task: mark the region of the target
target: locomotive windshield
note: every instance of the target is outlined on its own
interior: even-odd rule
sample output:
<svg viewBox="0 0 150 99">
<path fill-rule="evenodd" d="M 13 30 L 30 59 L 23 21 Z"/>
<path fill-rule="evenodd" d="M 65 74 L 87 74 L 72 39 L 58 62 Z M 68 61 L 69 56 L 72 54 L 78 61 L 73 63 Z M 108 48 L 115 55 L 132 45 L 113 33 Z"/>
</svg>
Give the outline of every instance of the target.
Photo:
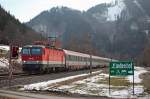
<svg viewBox="0 0 150 99">
<path fill-rule="evenodd" d="M 27 55 L 31 54 L 30 53 L 30 49 L 28 48 L 23 48 L 22 50 L 22 54 Z"/>
<path fill-rule="evenodd" d="M 31 48 L 31 54 L 34 55 L 41 55 L 42 53 L 42 52 L 41 48 Z"/>
<path fill-rule="evenodd" d="M 42 48 L 38 47 L 31 47 L 33 48 L 29 47 L 31 48 L 23 48 L 22 50 L 22 54 L 27 55 L 41 55 L 42 53 Z"/>
</svg>

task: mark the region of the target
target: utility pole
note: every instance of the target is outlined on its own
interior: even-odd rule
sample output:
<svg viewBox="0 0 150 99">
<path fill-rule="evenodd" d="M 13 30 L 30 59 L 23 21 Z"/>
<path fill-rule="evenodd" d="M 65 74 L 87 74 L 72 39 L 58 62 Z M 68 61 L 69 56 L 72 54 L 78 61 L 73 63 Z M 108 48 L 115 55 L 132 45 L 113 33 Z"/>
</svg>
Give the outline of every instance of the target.
<svg viewBox="0 0 150 99">
<path fill-rule="evenodd" d="M 92 74 L 92 37 L 89 33 L 88 35 L 89 39 L 89 48 L 90 60 L 90 65 L 89 70 L 90 68 L 90 74 Z"/>
<path fill-rule="evenodd" d="M 10 42 L 9 47 L 9 72 L 8 70 L 9 74 L 9 78 L 8 76 L 9 84 L 9 89 L 11 87 L 11 83 L 13 76 L 13 68 L 12 59 L 18 59 L 19 53 L 19 48 L 18 44 L 16 44 L 12 42 Z"/>
<path fill-rule="evenodd" d="M 90 52 L 90 74 L 92 74 L 92 54 Z"/>
<path fill-rule="evenodd" d="M 11 85 L 11 83 L 13 72 L 13 68 L 11 63 L 12 57 L 11 55 L 12 51 L 12 44 L 10 42 L 9 49 L 10 49 L 9 56 L 9 72 L 8 70 L 9 74 L 9 78 L 8 76 L 9 82 L 9 89 Z"/>
</svg>

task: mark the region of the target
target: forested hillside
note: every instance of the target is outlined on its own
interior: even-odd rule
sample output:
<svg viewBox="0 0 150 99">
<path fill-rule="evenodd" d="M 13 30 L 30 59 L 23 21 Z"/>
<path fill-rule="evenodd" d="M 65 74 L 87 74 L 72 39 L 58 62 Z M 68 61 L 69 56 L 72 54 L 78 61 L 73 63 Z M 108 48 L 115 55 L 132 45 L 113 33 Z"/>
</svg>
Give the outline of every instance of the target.
<svg viewBox="0 0 150 99">
<path fill-rule="evenodd" d="M 41 38 L 41 36 L 25 25 L 20 23 L 16 18 L 15 20 L 15 17 L 11 15 L 7 12 L 0 6 L 0 44 L 9 44 L 9 42 L 14 42 L 22 44 L 28 44 L 33 42 L 31 41 L 37 40 Z"/>
</svg>

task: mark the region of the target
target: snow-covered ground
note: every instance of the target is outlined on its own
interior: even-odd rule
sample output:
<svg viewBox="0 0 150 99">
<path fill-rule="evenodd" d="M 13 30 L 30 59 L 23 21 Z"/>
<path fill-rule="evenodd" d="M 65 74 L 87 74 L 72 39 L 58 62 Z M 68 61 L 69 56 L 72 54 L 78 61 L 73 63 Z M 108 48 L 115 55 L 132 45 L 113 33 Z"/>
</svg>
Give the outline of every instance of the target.
<svg viewBox="0 0 150 99">
<path fill-rule="evenodd" d="M 9 64 L 8 60 L 4 58 L 0 58 L 0 69 L 3 68 L 8 68 Z"/>
<path fill-rule="evenodd" d="M 0 49 L 2 50 L 9 51 L 10 49 L 8 45 L 0 45 Z M 22 48 L 20 47 L 19 47 L 19 51 L 20 53 Z"/>
<path fill-rule="evenodd" d="M 6 57 L 4 55 L 1 59 L 0 57 L 0 69 L 4 68 L 7 69 L 9 64 L 8 59 L 4 58 Z M 2 50 L 8 52 L 10 49 L 8 45 L 0 45 L 0 50 Z M 17 63 L 21 63 L 21 58 L 19 57 L 16 61 Z M 19 47 L 19 51 L 20 53 L 22 48 L 20 47 Z"/>
<path fill-rule="evenodd" d="M 26 84 L 22 90 L 47 90 L 49 87 L 50 86 L 57 83 L 69 80 L 77 78 L 82 77 L 89 75 L 90 74 L 81 74 L 79 75 L 71 76 L 63 78 L 52 80 L 43 82 L 37 83 L 27 85 Z M 96 71 L 98 72 L 92 72 L 94 73 L 98 73 L 102 71 Z"/>
<path fill-rule="evenodd" d="M 141 83 L 142 79 L 139 78 L 139 75 L 143 73 L 147 72 L 144 68 L 138 67 L 136 67 L 134 73 L 135 74 L 134 77 L 135 81 L 134 79 L 134 83 Z M 133 81 L 133 76 L 128 76 L 127 79 L 130 80 L 128 81 L 132 83 Z"/>
<path fill-rule="evenodd" d="M 2 50 L 9 51 L 9 46 L 7 45 L 0 45 L 0 49 Z"/>
<path fill-rule="evenodd" d="M 1 58 L 0 59 L 0 69 L 4 68 L 8 68 L 8 66 L 9 64 L 7 59 L 3 57 Z M 0 45 L 0 50 L 7 51 L 5 52 L 9 51 L 9 46 L 5 45 Z"/>
<path fill-rule="evenodd" d="M 68 77 L 54 80 L 52 80 L 44 82 L 27 85 L 24 86 L 23 90 L 41 90 L 58 91 L 74 93 L 82 94 L 87 95 L 105 96 L 117 98 L 135 98 L 140 95 L 144 92 L 144 89 L 141 83 L 142 79 L 139 78 L 139 75 L 143 73 L 147 72 L 144 68 L 140 67 L 135 67 L 135 73 L 134 77 L 135 85 L 134 90 L 135 94 L 133 97 L 132 93 L 133 89 L 132 84 L 133 76 L 128 76 L 123 78 L 127 81 L 128 81 L 129 85 L 127 86 L 122 85 L 118 86 L 111 85 L 111 88 L 110 93 L 109 95 L 108 79 L 109 75 L 108 74 L 100 73 L 100 74 L 89 78 L 74 82 L 70 84 L 66 85 L 62 85 L 58 87 L 52 86 L 54 87 L 48 85 L 52 85 L 56 83 L 70 79 L 72 79 L 87 75 L 89 74 L 83 74 L 75 76 Z M 117 77 L 111 77 L 111 79 L 115 78 L 119 78 Z"/>
<path fill-rule="evenodd" d="M 132 83 L 131 83 L 133 80 L 133 76 L 129 76 L 125 77 L 125 81 L 126 80 L 130 83 L 129 86 L 123 86 L 121 83 L 121 86 L 115 86 L 111 85 L 110 95 L 109 92 L 108 81 L 107 77 L 108 79 L 108 74 L 100 74 L 96 76 L 86 79 L 83 79 L 85 80 L 75 82 L 69 85 L 64 85 L 57 88 L 59 90 L 63 90 L 67 91 L 66 90 L 72 93 L 75 93 L 88 95 L 105 96 L 117 98 L 135 98 L 144 92 L 144 89 L 141 83 L 142 79 L 139 78 L 139 75 L 143 73 L 147 72 L 144 68 L 138 67 L 136 67 L 135 70 L 134 80 L 136 84 L 134 88 L 134 94 L 135 94 L 134 96 L 132 95 L 133 91 Z M 111 79 L 116 78 L 118 77 L 111 77 Z M 48 90 L 52 90 L 54 89 L 50 89 Z M 101 83 L 99 82 L 102 81 Z M 117 84 L 117 81 L 116 82 Z"/>
</svg>

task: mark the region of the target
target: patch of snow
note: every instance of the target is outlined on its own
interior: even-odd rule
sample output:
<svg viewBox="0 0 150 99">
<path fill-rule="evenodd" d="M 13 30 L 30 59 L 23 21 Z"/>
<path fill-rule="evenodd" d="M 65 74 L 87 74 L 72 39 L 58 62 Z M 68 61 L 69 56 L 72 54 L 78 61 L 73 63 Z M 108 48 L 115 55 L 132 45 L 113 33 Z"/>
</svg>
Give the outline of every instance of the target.
<svg viewBox="0 0 150 99">
<path fill-rule="evenodd" d="M 106 74 L 103 73 L 99 74 L 99 76 L 103 76 L 105 78 L 109 77 L 109 74 Z"/>
<path fill-rule="evenodd" d="M 110 21 L 115 21 L 118 15 L 119 17 L 123 9 L 125 9 L 126 6 L 125 5 L 123 0 L 119 0 L 114 2 L 116 3 L 111 7 L 108 8 L 108 16 L 107 20 Z"/>
<path fill-rule="evenodd" d="M 130 89 L 116 90 L 118 91 L 112 91 L 110 95 L 108 95 L 108 97 L 119 98 L 136 98 L 133 94 L 133 87 L 128 88 Z M 134 89 L 134 93 L 136 96 L 139 95 L 144 92 L 143 86 L 135 86 Z"/>
<path fill-rule="evenodd" d="M 0 45 L 0 49 L 2 50 L 9 51 L 10 49 L 8 45 Z M 19 47 L 19 52 L 21 52 L 22 47 Z"/>
<path fill-rule="evenodd" d="M 80 77 L 90 75 L 88 74 L 79 74 L 81 75 L 77 75 L 63 78 L 52 80 L 38 83 L 30 84 L 31 85 L 26 85 L 24 86 L 24 90 L 43 90 L 47 89 L 48 86 L 54 84 L 64 81 L 77 78 Z M 95 71 L 97 72 L 93 72 L 93 73 L 97 73 L 102 71 Z"/>
<path fill-rule="evenodd" d="M 127 90 L 118 90 L 120 91 L 114 91 L 109 93 L 111 94 L 107 96 L 110 97 L 121 98 L 125 98 L 126 95 L 126 98 L 129 94 L 129 91 Z"/>
<path fill-rule="evenodd" d="M 4 58 L 0 58 L 0 68 L 8 68 L 9 64 L 8 60 Z"/>
<path fill-rule="evenodd" d="M 71 88 L 70 92 L 73 93 L 75 93 L 84 94 L 82 95 L 87 94 L 87 92 L 88 91 L 79 89 L 73 90 Z"/>
<path fill-rule="evenodd" d="M 0 49 L 3 50 L 9 51 L 9 46 L 7 45 L 0 45 Z"/>
<path fill-rule="evenodd" d="M 71 86 L 65 85 L 61 85 L 63 86 L 59 87 L 59 89 L 68 89 L 73 87 L 73 84 L 72 86 L 70 85 Z"/>
<path fill-rule="evenodd" d="M 141 83 L 142 79 L 139 78 L 139 75 L 143 73 L 147 72 L 144 68 L 140 67 L 135 67 L 134 76 L 134 83 Z M 127 79 L 130 80 L 128 81 L 132 83 L 133 81 L 133 76 L 128 76 Z"/>
<path fill-rule="evenodd" d="M 144 92 L 144 90 L 143 86 L 139 85 L 138 85 L 134 87 L 134 92 L 137 96 L 138 95 Z M 133 93 L 133 87 L 130 87 L 129 92 L 132 93 Z"/>
</svg>

